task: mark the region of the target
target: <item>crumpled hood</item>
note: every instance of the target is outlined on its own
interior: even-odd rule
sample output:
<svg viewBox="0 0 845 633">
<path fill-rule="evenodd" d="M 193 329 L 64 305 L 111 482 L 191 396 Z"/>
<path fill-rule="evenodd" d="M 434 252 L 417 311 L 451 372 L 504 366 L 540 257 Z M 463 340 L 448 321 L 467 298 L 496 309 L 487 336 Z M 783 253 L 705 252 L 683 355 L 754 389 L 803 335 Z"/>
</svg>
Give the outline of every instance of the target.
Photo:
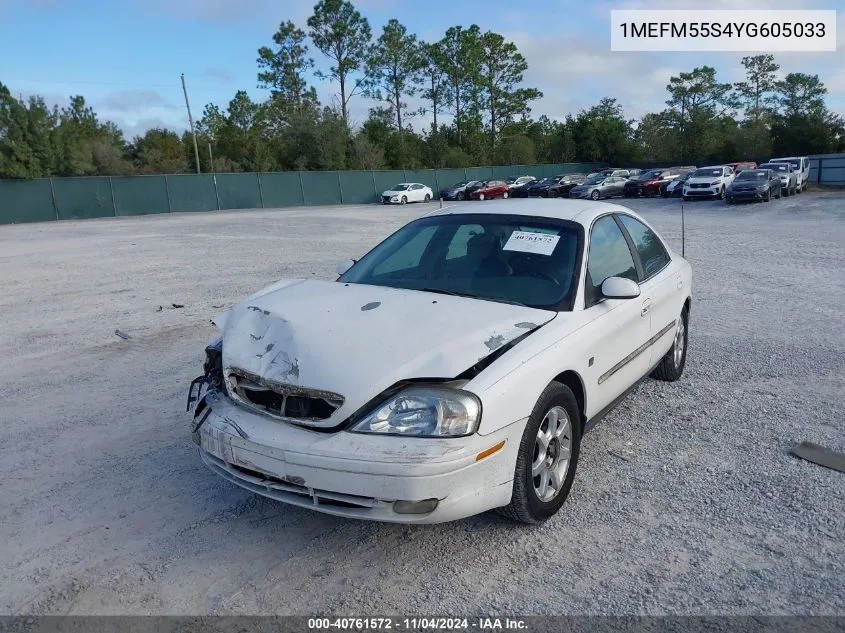
<svg viewBox="0 0 845 633">
<path fill-rule="evenodd" d="M 334 392 L 344 397 L 344 404 L 331 416 L 334 421 L 342 420 L 399 380 L 415 378 L 453 378 L 505 344 L 554 318 L 556 313 L 545 310 L 441 294 L 383 287 L 312 280 L 283 280 L 249 297 L 215 320 L 223 334 L 223 369 L 236 367 L 266 379 L 307 388 Z"/>
</svg>

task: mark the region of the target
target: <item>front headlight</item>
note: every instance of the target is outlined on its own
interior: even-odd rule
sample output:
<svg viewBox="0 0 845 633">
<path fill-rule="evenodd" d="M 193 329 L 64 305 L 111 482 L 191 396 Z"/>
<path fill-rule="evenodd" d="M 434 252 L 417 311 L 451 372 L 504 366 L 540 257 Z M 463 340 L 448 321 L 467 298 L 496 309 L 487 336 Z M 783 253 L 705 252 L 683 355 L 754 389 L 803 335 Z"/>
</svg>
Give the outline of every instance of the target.
<svg viewBox="0 0 845 633">
<path fill-rule="evenodd" d="M 433 386 L 429 387 L 410 387 L 393 396 L 369 413 L 351 429 L 352 432 L 415 436 L 422 437 L 456 437 L 470 435 L 477 430 L 481 415 L 481 403 L 475 395 L 465 391 L 442 387 Z"/>
<path fill-rule="evenodd" d="M 718 181 L 713 181 L 715 182 L 711 182 L 710 184 L 711 188 L 713 186 L 717 186 L 721 183 Z"/>
</svg>

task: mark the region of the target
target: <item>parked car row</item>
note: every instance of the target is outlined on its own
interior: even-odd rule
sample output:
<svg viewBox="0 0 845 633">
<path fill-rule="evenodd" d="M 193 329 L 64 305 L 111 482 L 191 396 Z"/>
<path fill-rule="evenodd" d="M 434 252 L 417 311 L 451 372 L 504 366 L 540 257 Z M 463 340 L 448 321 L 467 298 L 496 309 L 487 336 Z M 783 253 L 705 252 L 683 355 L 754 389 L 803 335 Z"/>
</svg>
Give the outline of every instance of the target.
<svg viewBox="0 0 845 633">
<path fill-rule="evenodd" d="M 744 173 L 753 172 L 752 180 L 741 179 L 742 188 L 738 189 L 735 198 L 740 200 L 750 182 L 760 185 L 765 177 L 758 172 L 773 172 L 780 184 L 776 197 L 793 195 L 805 190 L 809 180 L 809 157 L 784 157 L 774 158 L 763 164 L 747 161 L 742 161 L 698 168 L 694 166 L 679 166 L 644 170 L 613 167 L 586 174 L 576 173 L 555 175 L 540 179 L 531 176 L 463 181 L 442 189 L 438 196 L 443 200 L 483 200 L 514 197 L 565 197 L 598 200 L 618 196 L 631 197 L 646 196 L 681 197 L 685 200 L 696 198 L 708 198 L 725 199 L 732 184 Z M 427 202 L 435 198 L 433 190 L 422 183 L 400 183 L 382 194 L 383 204 L 405 204 L 411 202 Z"/>
<path fill-rule="evenodd" d="M 685 175 L 691 171 L 695 170 L 695 166 L 689 166 L 685 167 L 677 167 L 653 169 L 642 172 L 638 175 L 630 178 L 625 184 L 623 188 L 623 195 L 626 197 L 636 197 L 640 196 L 651 197 L 662 194 L 664 188 L 674 181 Z"/>
<path fill-rule="evenodd" d="M 773 158 L 762 164 L 747 162 L 705 167 L 698 169 L 690 174 L 682 186 L 682 194 L 684 201 L 696 198 L 707 198 L 726 199 L 734 183 L 741 187 L 732 189 L 737 193 L 733 198 L 740 199 L 739 192 L 748 193 L 751 182 L 756 182 L 753 199 L 768 199 L 773 196 L 769 191 L 770 185 L 763 186 L 763 180 L 767 182 L 775 177 L 779 184 L 776 197 L 804 192 L 809 181 L 809 157 L 786 157 L 784 158 Z"/>
<path fill-rule="evenodd" d="M 523 176 L 515 178 L 483 180 L 463 181 L 442 189 L 439 193 L 441 199 L 462 201 L 470 199 L 485 200 L 494 198 L 523 197 L 550 197 L 567 196 L 571 188 L 580 183 L 584 182 L 587 177 L 583 174 L 563 174 L 544 178 L 539 180 L 532 176 Z"/>
</svg>

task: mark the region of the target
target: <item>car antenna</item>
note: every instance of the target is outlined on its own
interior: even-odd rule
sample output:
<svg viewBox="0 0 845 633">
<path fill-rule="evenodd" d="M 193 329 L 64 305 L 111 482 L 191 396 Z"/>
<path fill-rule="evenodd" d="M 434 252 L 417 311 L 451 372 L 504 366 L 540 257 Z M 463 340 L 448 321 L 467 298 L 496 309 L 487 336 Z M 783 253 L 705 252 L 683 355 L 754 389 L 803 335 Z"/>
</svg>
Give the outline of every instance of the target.
<svg viewBox="0 0 845 633">
<path fill-rule="evenodd" d="M 682 242 L 682 257 L 685 257 L 685 223 L 684 206 L 682 201 L 681 208 L 681 230 L 682 236 L 681 234 Z"/>
</svg>

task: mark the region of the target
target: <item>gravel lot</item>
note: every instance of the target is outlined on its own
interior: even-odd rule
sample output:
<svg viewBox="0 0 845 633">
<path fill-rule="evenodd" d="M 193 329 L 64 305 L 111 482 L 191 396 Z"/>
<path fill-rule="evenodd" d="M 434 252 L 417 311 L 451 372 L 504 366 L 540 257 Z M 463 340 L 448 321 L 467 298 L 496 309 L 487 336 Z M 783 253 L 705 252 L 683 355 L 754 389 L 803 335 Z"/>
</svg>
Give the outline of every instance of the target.
<svg viewBox="0 0 845 633">
<path fill-rule="evenodd" d="M 0 427 L 4 441 L 0 478 L 0 614 L 488 614 L 845 614 L 845 475 L 790 457 L 792 442 L 808 439 L 845 451 L 845 193 L 808 193 L 766 204 L 733 207 L 702 201 L 686 204 L 686 251 L 695 271 L 689 357 L 684 380 L 674 384 L 647 381 L 585 439 L 573 493 L 560 514 L 540 528 L 527 528 L 488 514 L 451 524 L 411 527 L 342 520 L 264 500 L 220 480 L 201 465 L 190 437 L 185 402 L 187 383 L 201 372 L 204 345 L 216 335 L 209 319 L 253 291 L 282 276 L 332 279 L 336 261 L 360 255 L 397 226 L 437 205 L 295 209 L 172 215 L 0 227 L 1 313 Z M 680 247 L 680 200 L 619 200 L 650 219 L 673 246 Z M 132 336 L 126 341 L 114 335 L 116 327 Z M 631 452 L 628 462 L 607 452 Z"/>
</svg>

